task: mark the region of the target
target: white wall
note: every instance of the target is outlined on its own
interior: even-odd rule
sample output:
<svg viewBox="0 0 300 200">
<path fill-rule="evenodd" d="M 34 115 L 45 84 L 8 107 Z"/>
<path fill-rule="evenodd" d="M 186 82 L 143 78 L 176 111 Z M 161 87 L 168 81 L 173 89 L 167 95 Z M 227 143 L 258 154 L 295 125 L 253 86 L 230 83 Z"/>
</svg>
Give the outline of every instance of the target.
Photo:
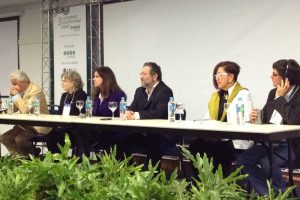
<svg viewBox="0 0 300 200">
<path fill-rule="evenodd" d="M 10 15 L 10 13 L 22 13 L 20 17 L 20 25 L 19 46 L 19 50 L 20 68 L 26 72 L 27 72 L 30 77 L 32 81 L 42 86 L 42 65 L 41 31 L 41 12 L 39 3 L 35 3 L 17 7 L 5 8 L 1 8 L 0 11 L 1 16 Z M 2 74 L 2 77 L 8 79 L 8 74 Z M 7 87 L 9 87 L 9 81 L 7 81 Z M 0 67 L 5 67 L 4 65 Z"/>
<path fill-rule="evenodd" d="M 19 44 L 20 44 L 19 48 L 20 54 L 20 65 L 21 69 L 28 73 L 32 81 L 36 83 L 41 86 L 42 84 L 42 57 L 41 34 L 41 16 L 40 4 L 31 4 L 24 7 L 24 15 L 20 19 L 20 39 Z"/>
<path fill-rule="evenodd" d="M 300 1 L 294 0 L 285 1 L 277 0 L 254 0 L 248 1 L 232 0 L 228 1 L 220 0 L 137 0 L 135 1 L 108 5 L 104 7 L 105 64 L 112 67 L 116 73 L 118 81 L 127 94 L 131 103 L 135 88 L 140 85 L 139 74 L 142 64 L 147 61 L 155 61 L 162 67 L 163 79 L 173 90 L 176 100 L 185 102 L 189 119 L 201 118 L 205 114 L 209 98 L 214 89 L 212 83 L 212 70 L 219 61 L 229 60 L 237 62 L 241 67 L 241 73 L 239 79 L 240 83 L 249 88 L 252 93 L 255 106 L 260 107 L 264 105 L 268 91 L 273 87 L 270 79 L 272 63 L 279 59 L 286 58 L 293 58 L 299 61 L 300 43 L 299 37 L 300 33 Z"/>
<path fill-rule="evenodd" d="M 0 74 L 8 74 L 12 71 L 18 69 L 18 21 L 19 20 L 15 19 L 14 20 L 2 21 L 0 23 L 0 64 L 1 68 L 0 69 Z M 8 82 L 8 78 L 6 78 L 0 79 L 0 91 L 2 95 L 6 95 L 9 94 L 9 89 L 7 86 Z"/>
</svg>

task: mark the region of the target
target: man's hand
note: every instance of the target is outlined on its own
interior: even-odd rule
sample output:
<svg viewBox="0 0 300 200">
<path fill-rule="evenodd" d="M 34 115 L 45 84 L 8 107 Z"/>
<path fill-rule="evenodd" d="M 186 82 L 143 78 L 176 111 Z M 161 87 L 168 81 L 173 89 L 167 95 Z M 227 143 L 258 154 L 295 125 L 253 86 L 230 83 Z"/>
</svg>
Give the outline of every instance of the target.
<svg viewBox="0 0 300 200">
<path fill-rule="evenodd" d="M 10 95 L 14 96 L 15 95 L 19 93 L 20 92 L 20 88 L 16 85 L 12 85 L 14 86 L 11 86 L 10 91 Z"/>
<path fill-rule="evenodd" d="M 135 119 L 134 112 L 129 110 L 127 110 L 126 113 L 126 119 L 130 120 L 134 120 Z"/>
<path fill-rule="evenodd" d="M 285 80 L 286 81 L 281 80 L 281 84 L 277 86 L 276 94 L 276 98 L 277 97 L 285 96 L 289 91 L 290 89 L 290 83 L 287 77 Z"/>
</svg>

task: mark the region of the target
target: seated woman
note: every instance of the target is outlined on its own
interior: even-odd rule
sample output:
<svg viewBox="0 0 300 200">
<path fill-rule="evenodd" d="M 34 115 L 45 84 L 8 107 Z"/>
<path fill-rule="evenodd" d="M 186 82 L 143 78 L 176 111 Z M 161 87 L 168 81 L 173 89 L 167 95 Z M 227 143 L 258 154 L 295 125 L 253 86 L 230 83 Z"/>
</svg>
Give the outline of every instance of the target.
<svg viewBox="0 0 300 200">
<path fill-rule="evenodd" d="M 108 107 L 108 103 L 111 101 L 115 101 L 119 103 L 121 101 L 121 97 L 125 97 L 126 99 L 126 95 L 123 91 L 119 86 L 116 80 L 115 76 L 113 72 L 109 67 L 103 66 L 95 69 L 93 79 L 94 86 L 93 97 L 94 101 L 93 108 L 93 116 L 99 116 L 108 117 L 112 116 L 112 112 L 110 111 Z M 116 112 L 116 116 L 119 116 L 119 112 Z"/>
<path fill-rule="evenodd" d="M 240 85 L 237 81 L 238 76 L 240 71 L 240 67 L 234 62 L 225 61 L 220 63 L 216 65 L 213 71 L 213 83 L 217 91 L 213 93 L 210 99 L 208 106 L 209 117 L 207 113 L 206 118 L 212 120 L 217 120 L 223 122 L 227 122 L 227 118 L 226 113 L 224 109 L 224 103 L 231 103 L 228 108 L 228 112 L 230 113 L 231 122 L 236 119 L 236 115 L 235 106 L 240 98 L 241 98 L 244 105 L 244 113 L 245 121 L 250 121 L 249 117 L 252 107 L 252 99 L 248 90 Z M 248 149 L 252 142 L 240 140 L 230 140 L 226 139 L 218 140 L 214 141 L 206 140 L 200 138 L 190 144 L 190 150 L 192 154 L 200 153 L 202 157 L 205 152 L 209 158 L 213 158 L 214 166 L 216 170 L 219 164 L 221 163 L 224 174 L 227 175 L 230 173 L 231 165 L 233 158 L 233 154 L 236 152 L 235 149 Z"/>
<path fill-rule="evenodd" d="M 93 89 L 93 109 L 92 116 L 111 117 L 113 113 L 109 109 L 108 104 L 110 101 L 114 101 L 118 103 L 118 105 L 121 100 L 121 96 L 126 98 L 126 94 L 124 92 L 120 87 L 117 82 L 115 76 L 113 72 L 109 67 L 105 66 L 101 66 L 94 70 L 93 79 L 94 88 Z M 91 145 L 95 144 L 102 149 L 109 150 L 109 148 L 116 144 L 116 142 L 119 138 L 124 136 L 124 134 L 119 134 L 115 132 L 103 132 L 96 127 L 89 127 L 88 130 L 89 134 L 85 134 L 85 139 L 88 135 L 89 139 L 89 143 L 86 143 L 85 148 L 85 154 L 89 153 Z M 114 116 L 119 117 L 119 112 L 117 108 Z"/>
<path fill-rule="evenodd" d="M 83 82 L 80 75 L 77 71 L 71 70 L 64 70 L 61 76 L 61 83 L 62 87 L 65 92 L 61 96 L 58 114 L 63 115 L 79 115 L 79 111 L 76 105 L 76 100 L 82 100 L 85 102 L 87 98 L 87 95 L 85 91 L 83 91 Z M 73 147 L 76 140 L 75 139 L 73 133 L 74 131 L 70 129 L 62 127 L 53 127 L 52 131 L 47 135 L 46 141 L 48 149 L 53 153 L 57 153 L 60 152 L 57 144 L 64 145 L 64 141 L 65 133 L 69 134 L 71 141 Z"/>
</svg>

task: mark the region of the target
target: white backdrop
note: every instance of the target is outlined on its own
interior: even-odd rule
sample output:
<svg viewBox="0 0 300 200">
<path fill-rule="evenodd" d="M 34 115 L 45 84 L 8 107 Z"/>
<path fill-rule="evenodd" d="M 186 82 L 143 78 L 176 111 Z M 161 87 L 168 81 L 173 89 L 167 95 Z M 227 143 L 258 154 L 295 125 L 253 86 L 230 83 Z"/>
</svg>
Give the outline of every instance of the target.
<svg viewBox="0 0 300 200">
<path fill-rule="evenodd" d="M 9 20 L 11 21 L 6 21 L 0 22 L 0 70 L 1 74 L 0 85 L 0 89 L 1 95 L 9 95 L 9 90 L 10 82 L 9 77 L 8 77 L 11 72 L 17 70 L 18 68 L 18 27 L 17 20 Z"/>
<path fill-rule="evenodd" d="M 116 74 L 119 83 L 128 95 L 128 103 L 131 103 L 135 89 L 140 85 L 139 73 L 144 62 L 149 61 L 155 61 L 162 67 L 163 79 L 173 90 L 175 99 L 185 103 L 189 119 L 202 118 L 206 111 L 209 98 L 214 89 L 212 83 L 212 70 L 219 61 L 229 60 L 237 62 L 241 66 L 240 83 L 251 91 L 255 107 L 262 107 L 266 101 L 267 95 L 272 86 L 270 78 L 272 70 L 272 63 L 279 59 L 286 58 L 293 58 L 299 61 L 300 45 L 300 1 L 296 0 L 254 0 L 248 1 L 232 0 L 228 1 L 217 0 L 137 0 L 135 1 L 108 5 L 104 6 L 104 30 L 105 64 L 113 68 Z"/>
</svg>

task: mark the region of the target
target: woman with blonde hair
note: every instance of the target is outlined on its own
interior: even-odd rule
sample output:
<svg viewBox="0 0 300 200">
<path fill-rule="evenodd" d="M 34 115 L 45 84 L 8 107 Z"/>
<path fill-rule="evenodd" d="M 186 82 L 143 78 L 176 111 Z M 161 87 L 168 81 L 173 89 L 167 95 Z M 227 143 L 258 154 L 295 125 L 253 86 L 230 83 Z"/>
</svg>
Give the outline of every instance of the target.
<svg viewBox="0 0 300 200">
<path fill-rule="evenodd" d="M 79 110 L 76 106 L 76 101 L 81 100 L 85 102 L 87 98 L 87 94 L 83 89 L 84 84 L 79 73 L 75 70 L 68 69 L 70 70 L 64 70 L 61 76 L 61 86 L 65 92 L 61 96 L 59 108 L 58 113 L 60 115 L 79 115 Z M 70 137 L 72 145 L 74 145 L 76 139 L 74 137 L 74 131 L 68 128 L 62 127 L 53 127 L 52 131 L 47 135 L 46 143 L 48 148 L 52 153 L 56 153 L 60 151 L 57 144 L 64 145 L 64 138 L 66 133 L 68 133 Z M 84 114 L 84 108 L 83 111 Z"/>
</svg>

